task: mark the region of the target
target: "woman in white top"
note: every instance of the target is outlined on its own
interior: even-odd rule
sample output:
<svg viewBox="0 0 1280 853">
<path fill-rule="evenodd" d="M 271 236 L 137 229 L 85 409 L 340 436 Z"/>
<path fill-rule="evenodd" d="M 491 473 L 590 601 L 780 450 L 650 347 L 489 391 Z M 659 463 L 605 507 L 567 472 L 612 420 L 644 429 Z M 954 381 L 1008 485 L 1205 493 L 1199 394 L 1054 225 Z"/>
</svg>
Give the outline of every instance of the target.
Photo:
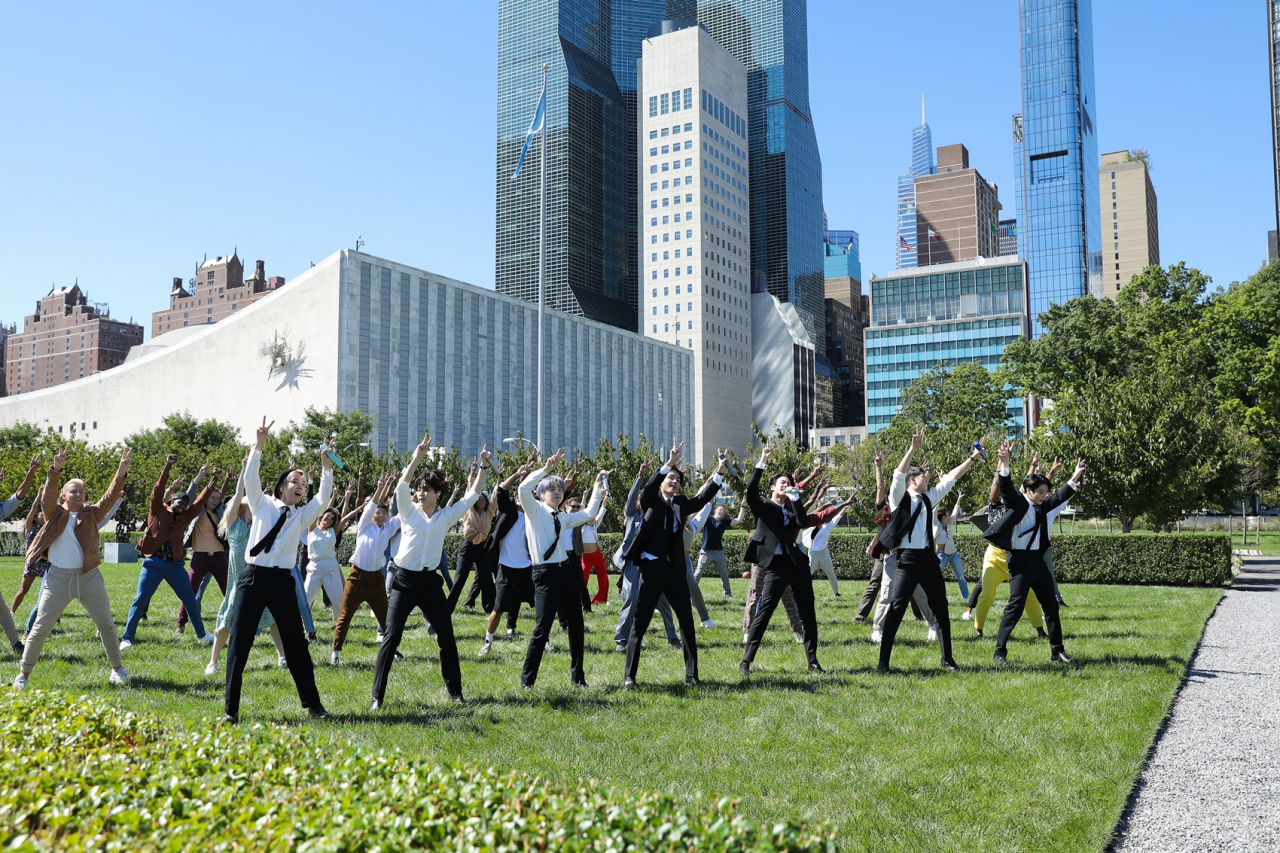
<svg viewBox="0 0 1280 853">
<path fill-rule="evenodd" d="M 835 596 L 840 596 L 837 578 L 828 545 L 831 532 L 838 524 L 845 510 L 852 504 L 856 497 L 856 492 L 850 494 L 845 501 L 836 506 L 836 513 L 825 522 L 805 529 L 801 535 L 802 543 L 809 551 L 810 562 L 812 567 L 820 567 L 824 570 Z"/>
<path fill-rule="evenodd" d="M 607 604 L 609 585 L 606 563 L 603 553 L 599 546 L 596 533 L 596 527 L 603 522 L 607 508 L 608 494 L 607 489 L 603 495 L 597 515 L 588 522 L 576 529 L 575 546 L 581 546 L 577 549 L 581 556 L 580 560 L 585 586 L 594 572 L 597 580 L 597 592 L 590 602 L 593 606 Z M 574 498 L 569 501 L 568 510 L 573 511 L 581 510 L 581 502 Z"/>
<path fill-rule="evenodd" d="M 353 489 L 350 485 L 344 495 L 341 513 L 331 506 L 326 508 L 306 535 L 308 563 L 304 585 L 307 607 L 311 608 L 322 587 L 328 596 L 335 624 L 339 621 L 343 591 L 343 579 L 337 557 L 337 545 L 346 526 L 361 511 L 347 512 Z"/>
<path fill-rule="evenodd" d="M 942 569 L 950 566 L 956 577 L 962 598 L 967 601 L 969 597 L 969 590 L 965 576 L 963 563 L 956 547 L 951 525 L 961 510 L 961 501 L 964 495 L 961 491 L 957 495 L 953 509 L 949 513 L 944 506 L 936 508 L 933 530 L 936 548 Z"/>
</svg>

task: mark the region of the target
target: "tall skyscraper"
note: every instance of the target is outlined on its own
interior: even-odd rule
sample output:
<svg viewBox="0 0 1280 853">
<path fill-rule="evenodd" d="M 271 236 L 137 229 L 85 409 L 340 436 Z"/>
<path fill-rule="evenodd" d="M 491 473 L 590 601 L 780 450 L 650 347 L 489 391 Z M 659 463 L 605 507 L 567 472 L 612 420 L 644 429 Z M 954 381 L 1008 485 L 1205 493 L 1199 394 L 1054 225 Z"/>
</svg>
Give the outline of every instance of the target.
<svg viewBox="0 0 1280 853">
<path fill-rule="evenodd" d="M 999 256 L 1018 255 L 1017 219 L 1013 218 L 998 221 L 999 241 Z"/>
<path fill-rule="evenodd" d="M 1117 292 L 1148 265 L 1159 265 L 1159 247 L 1157 197 L 1150 178 L 1149 165 L 1144 152 L 1126 151 L 1103 153 L 1099 176 L 1103 233 L 1109 242 L 1104 248 L 1104 295 L 1114 298 Z"/>
<path fill-rule="evenodd" d="M 823 203 L 822 168 L 809 103 L 806 0 L 698 0 L 698 20 L 707 27 L 712 37 L 745 66 L 748 74 L 748 137 L 750 141 L 750 262 L 752 292 L 769 292 L 782 301 L 794 303 L 819 353 L 823 353 L 824 316 Z"/>
<path fill-rule="evenodd" d="M 896 269 L 917 267 L 918 252 L 915 183 L 917 177 L 935 174 L 931 131 L 925 117 L 924 97 L 922 93 L 922 124 L 912 131 L 912 158 L 909 173 L 898 178 L 898 191 L 896 249 Z"/>
<path fill-rule="evenodd" d="M 712 38 L 705 27 L 688 19 L 655 23 L 643 43 L 638 82 L 640 167 L 641 334 L 693 350 L 694 438 L 689 443 L 692 460 L 709 465 L 719 447 L 742 448 L 751 442 L 753 361 L 749 274 L 751 211 L 748 199 L 747 73 L 744 66 Z"/>
<path fill-rule="evenodd" d="M 1019 0 L 1022 98 L 1021 122 L 1015 116 L 1014 133 L 1017 158 L 1019 245 L 1029 267 L 1033 335 L 1041 332 L 1037 317 L 1051 305 L 1089 294 L 1102 296 L 1102 243 L 1099 231 L 1096 139 L 1091 0 Z"/>
<path fill-rule="evenodd" d="M 826 308 L 826 353 L 833 370 L 836 382 L 834 426 L 865 426 L 864 331 L 868 322 L 867 313 L 868 301 L 862 292 L 858 233 L 851 230 L 829 230 L 824 233 Z"/>
<path fill-rule="evenodd" d="M 998 217 L 1001 209 L 997 186 L 986 181 L 976 169 L 970 168 L 968 151 L 962 143 L 938 148 L 936 173 L 915 178 L 915 186 L 917 265 L 921 266 L 1000 255 Z"/>
<path fill-rule="evenodd" d="M 1269 73 L 1269 86 L 1272 114 L 1273 154 L 1273 179 L 1275 191 L 1276 219 L 1273 223 L 1277 229 L 1269 231 L 1268 250 L 1269 260 L 1280 258 L 1280 0 L 1266 0 L 1268 9 Z"/>
</svg>

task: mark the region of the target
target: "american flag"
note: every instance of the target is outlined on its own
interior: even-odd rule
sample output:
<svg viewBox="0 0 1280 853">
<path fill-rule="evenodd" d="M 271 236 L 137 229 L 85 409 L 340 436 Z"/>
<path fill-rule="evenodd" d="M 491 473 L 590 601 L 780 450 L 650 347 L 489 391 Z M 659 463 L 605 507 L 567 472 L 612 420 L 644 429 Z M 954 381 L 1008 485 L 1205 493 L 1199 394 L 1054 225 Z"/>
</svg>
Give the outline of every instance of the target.
<svg viewBox="0 0 1280 853">
<path fill-rule="evenodd" d="M 909 251 L 915 250 L 906 240 L 901 234 L 898 238 L 898 247 Z"/>
</svg>

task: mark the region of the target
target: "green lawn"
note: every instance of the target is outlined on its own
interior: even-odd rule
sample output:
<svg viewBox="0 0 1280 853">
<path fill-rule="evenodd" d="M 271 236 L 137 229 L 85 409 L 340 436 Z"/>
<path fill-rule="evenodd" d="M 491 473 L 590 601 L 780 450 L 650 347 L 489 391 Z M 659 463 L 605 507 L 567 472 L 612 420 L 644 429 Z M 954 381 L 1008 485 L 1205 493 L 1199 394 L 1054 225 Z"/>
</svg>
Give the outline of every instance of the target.
<svg viewBox="0 0 1280 853">
<path fill-rule="evenodd" d="M 448 762 L 484 765 L 571 780 L 589 777 L 617 787 L 740 798 L 745 814 L 763 820 L 808 814 L 836 823 L 845 851 L 1102 850 L 1220 590 L 1076 586 L 1065 587 L 1067 646 L 1080 665 L 1055 668 L 1025 623 L 1010 648 L 1011 669 L 998 671 L 989 663 L 993 642 L 957 643 L 955 655 L 965 672 L 953 675 L 938 670 L 936 646 L 926 643 L 921 623 L 906 622 L 893 660 L 900 673 L 878 677 L 868 626 L 851 624 L 862 583 L 845 583 L 841 599 L 817 582 L 824 676 L 810 677 L 780 611 L 748 682 L 738 677 L 744 581 L 735 581 L 733 600 L 722 599 L 717 584 L 704 583 L 716 628 L 699 634 L 703 689 L 683 688 L 681 656 L 651 632 L 637 693 L 621 691 L 623 658 L 611 650 L 618 603 L 588 616 L 587 692 L 569 689 L 564 636 L 552 634 L 559 650 L 545 659 L 537 690 L 527 694 L 517 684 L 525 643 L 499 643 L 491 657 L 474 656 L 483 636 L 480 616 L 457 613 L 467 706 L 449 705 L 440 679 L 435 646 L 418 620 L 406 634 L 406 659 L 394 668 L 384 712 L 376 719 L 367 712 L 375 651 L 373 619 L 365 612 L 353 628 L 340 669 L 327 667 L 327 645 L 313 650 L 322 695 L 335 720 L 320 727 L 364 743 L 412 750 Z M 177 599 L 163 586 L 126 659 L 132 685 L 117 693 L 108 690 L 106 660 L 87 616 L 73 603 L 32 676 L 32 687 L 117 696 L 128 707 L 151 710 L 177 723 L 209 724 L 221 711 L 222 680 L 202 676 L 208 653 L 191 635 L 172 634 Z M 303 718 L 287 671 L 277 669 L 268 639 L 261 638 L 246 675 L 242 722 L 300 723 Z M 122 622 L 136 581 L 136 566 L 106 568 L 115 611 Z M 18 560 L 3 559 L 1 591 L 12 597 L 19 570 Z M 959 637 L 970 631 L 953 586 L 953 629 Z M 332 623 L 317 601 L 316 614 L 322 636 Z M 205 603 L 211 614 L 220 599 L 215 585 Z M 15 663 L 6 657 L 0 676 L 12 678 Z M 531 620 L 525 617 L 520 640 L 527 640 Z"/>
</svg>

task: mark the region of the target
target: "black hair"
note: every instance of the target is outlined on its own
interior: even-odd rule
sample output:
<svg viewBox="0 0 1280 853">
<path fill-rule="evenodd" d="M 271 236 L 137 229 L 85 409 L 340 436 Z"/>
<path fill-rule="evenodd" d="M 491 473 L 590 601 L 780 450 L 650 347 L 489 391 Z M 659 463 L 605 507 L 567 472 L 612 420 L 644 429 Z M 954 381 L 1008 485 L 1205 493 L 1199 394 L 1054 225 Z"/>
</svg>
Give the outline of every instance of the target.
<svg viewBox="0 0 1280 853">
<path fill-rule="evenodd" d="M 295 471 L 301 472 L 303 469 L 291 468 L 283 471 L 279 476 L 276 482 L 273 495 L 278 500 L 281 496 L 284 485 L 288 477 Z"/>
<path fill-rule="evenodd" d="M 911 466 L 907 473 L 907 478 L 908 480 L 926 473 L 926 468 L 921 466 Z"/>
<path fill-rule="evenodd" d="M 770 488 L 773 488 L 779 478 L 785 477 L 792 481 L 792 485 L 794 486 L 794 480 L 791 474 L 784 472 L 775 473 L 770 479 L 769 484 Z"/>
<path fill-rule="evenodd" d="M 1027 491 L 1036 491 L 1041 485 L 1052 490 L 1052 484 L 1048 477 L 1042 474 L 1034 473 L 1026 476 L 1022 482 L 1022 488 Z"/>
<path fill-rule="evenodd" d="M 445 472 L 439 469 L 427 471 L 418 481 L 417 487 L 420 489 L 428 489 L 436 492 L 438 496 L 443 496 L 447 488 Z"/>
</svg>

